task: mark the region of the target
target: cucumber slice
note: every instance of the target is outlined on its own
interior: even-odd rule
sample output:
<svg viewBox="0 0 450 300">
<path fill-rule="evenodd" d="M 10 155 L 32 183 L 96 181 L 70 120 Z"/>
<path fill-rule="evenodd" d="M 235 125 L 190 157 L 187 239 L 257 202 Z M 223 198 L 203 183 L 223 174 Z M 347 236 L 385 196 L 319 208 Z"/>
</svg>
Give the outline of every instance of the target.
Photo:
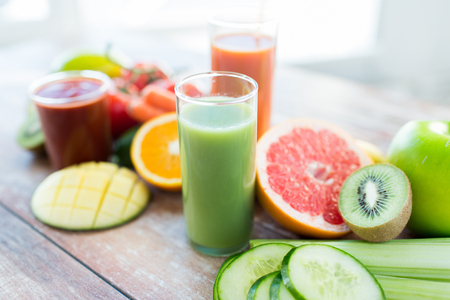
<svg viewBox="0 0 450 300">
<path fill-rule="evenodd" d="M 380 285 L 376 279 L 359 261 L 349 254 L 337 248 L 326 245 L 316 245 L 301 246 L 290 251 L 283 260 L 281 271 L 283 282 L 294 297 L 300 299 L 312 299 L 316 300 L 327 299 L 359 300 L 357 299 L 374 300 L 385 299 L 384 293 Z"/>
<path fill-rule="evenodd" d="M 218 300 L 218 279 L 226 267 L 230 263 L 242 253 L 236 253 L 236 254 L 229 256 L 223 263 L 220 269 L 219 270 L 215 280 L 213 291 L 213 298 L 214 300 Z"/>
<path fill-rule="evenodd" d="M 270 287 L 270 300 L 296 300 L 285 286 L 282 280 L 282 277 L 281 272 L 277 272 L 275 277 L 274 278 Z"/>
<path fill-rule="evenodd" d="M 256 281 L 251 287 L 247 296 L 247 300 L 270 300 L 270 296 L 269 295 L 272 282 L 275 276 L 281 272 L 277 271 L 276 271 L 263 276 Z"/>
<path fill-rule="evenodd" d="M 250 288 L 255 281 L 264 275 L 276 271 L 280 270 L 283 258 L 294 246 L 278 243 L 280 244 L 271 244 L 263 245 L 253 248 L 242 254 L 230 263 L 226 267 L 220 275 L 218 281 L 218 295 L 220 300 L 242 300 L 246 299 Z"/>
</svg>

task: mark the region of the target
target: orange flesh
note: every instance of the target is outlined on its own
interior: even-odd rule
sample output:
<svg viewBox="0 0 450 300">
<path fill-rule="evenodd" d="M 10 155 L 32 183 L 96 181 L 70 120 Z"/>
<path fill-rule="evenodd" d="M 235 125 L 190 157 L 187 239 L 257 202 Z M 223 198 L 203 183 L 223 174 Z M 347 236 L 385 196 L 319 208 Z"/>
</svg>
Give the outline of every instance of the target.
<svg viewBox="0 0 450 300">
<path fill-rule="evenodd" d="M 180 178 L 181 174 L 179 158 L 179 155 L 170 154 L 169 149 L 169 144 L 178 139 L 177 123 L 176 120 L 151 129 L 150 131 L 146 133 L 141 145 L 141 158 L 146 168 L 152 173 L 168 179 L 173 178 Z"/>
</svg>

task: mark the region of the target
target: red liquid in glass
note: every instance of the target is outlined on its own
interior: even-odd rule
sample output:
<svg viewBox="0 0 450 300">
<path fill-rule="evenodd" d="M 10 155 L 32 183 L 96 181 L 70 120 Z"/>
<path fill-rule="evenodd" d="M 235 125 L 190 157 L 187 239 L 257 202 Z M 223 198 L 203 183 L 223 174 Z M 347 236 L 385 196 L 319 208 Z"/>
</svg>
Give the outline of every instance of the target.
<svg viewBox="0 0 450 300">
<path fill-rule="evenodd" d="M 111 149 L 111 137 L 106 92 L 93 97 L 78 101 L 76 100 L 61 104 L 57 103 L 53 103 L 49 104 L 35 101 L 39 114 L 46 141 L 45 145 L 54 169 L 60 169 L 75 164 L 88 161 L 104 161 L 108 159 Z M 40 97 L 56 99 L 63 98 L 72 98 L 89 94 L 97 90 L 102 86 L 103 82 L 95 79 L 80 77 L 57 81 L 45 85 L 37 89 L 34 94 Z"/>
</svg>

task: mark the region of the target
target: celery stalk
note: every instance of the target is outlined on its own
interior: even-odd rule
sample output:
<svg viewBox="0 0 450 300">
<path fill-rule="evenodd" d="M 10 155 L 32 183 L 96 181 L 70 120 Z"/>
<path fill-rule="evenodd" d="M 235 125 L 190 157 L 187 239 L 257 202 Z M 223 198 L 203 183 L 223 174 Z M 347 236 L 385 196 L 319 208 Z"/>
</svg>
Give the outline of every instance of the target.
<svg viewBox="0 0 450 300">
<path fill-rule="evenodd" d="M 336 242 L 339 243 L 357 244 L 372 243 L 361 240 L 306 240 L 308 239 L 303 240 L 281 239 L 255 239 L 250 241 L 250 245 L 252 248 L 259 245 L 269 243 L 288 243 L 292 245 L 297 246 L 314 243 L 319 244 L 327 244 Z M 389 244 L 443 244 L 450 243 L 450 238 L 424 238 L 420 239 L 396 239 L 388 241 L 389 242 L 379 243 L 384 245 Z"/>
<path fill-rule="evenodd" d="M 391 277 L 390 276 L 374 275 L 384 290 L 387 300 L 404 300 L 427 299 L 449 299 L 450 293 L 450 283 L 444 282 L 438 282 L 405 278 Z"/>
<path fill-rule="evenodd" d="M 325 244 L 333 246 L 345 251 L 352 255 L 364 264 L 373 274 L 421 279 L 450 282 L 450 239 L 447 238 L 443 239 L 423 239 L 401 240 L 394 240 L 383 243 L 371 243 L 363 241 L 347 240 L 332 241 L 316 240 L 254 240 L 250 241 L 251 247 L 267 243 L 285 243 L 297 246 L 308 244 Z"/>
</svg>

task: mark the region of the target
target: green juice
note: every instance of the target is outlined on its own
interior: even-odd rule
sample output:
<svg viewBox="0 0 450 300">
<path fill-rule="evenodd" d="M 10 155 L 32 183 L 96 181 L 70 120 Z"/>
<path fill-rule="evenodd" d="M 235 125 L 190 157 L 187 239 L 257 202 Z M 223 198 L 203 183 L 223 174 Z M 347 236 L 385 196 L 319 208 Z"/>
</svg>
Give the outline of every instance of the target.
<svg viewBox="0 0 450 300">
<path fill-rule="evenodd" d="M 244 103 L 209 106 L 186 104 L 179 113 L 178 126 L 180 145 L 183 205 L 188 235 L 194 247 L 201 248 L 202 252 L 208 252 L 208 248 L 221 249 L 225 252 L 238 251 L 247 245 L 252 233 L 255 175 L 256 127 L 256 115 L 252 107 Z M 211 250 L 209 254 L 221 254 Z M 216 98 L 220 100 L 228 100 L 231 98 Z"/>
</svg>

